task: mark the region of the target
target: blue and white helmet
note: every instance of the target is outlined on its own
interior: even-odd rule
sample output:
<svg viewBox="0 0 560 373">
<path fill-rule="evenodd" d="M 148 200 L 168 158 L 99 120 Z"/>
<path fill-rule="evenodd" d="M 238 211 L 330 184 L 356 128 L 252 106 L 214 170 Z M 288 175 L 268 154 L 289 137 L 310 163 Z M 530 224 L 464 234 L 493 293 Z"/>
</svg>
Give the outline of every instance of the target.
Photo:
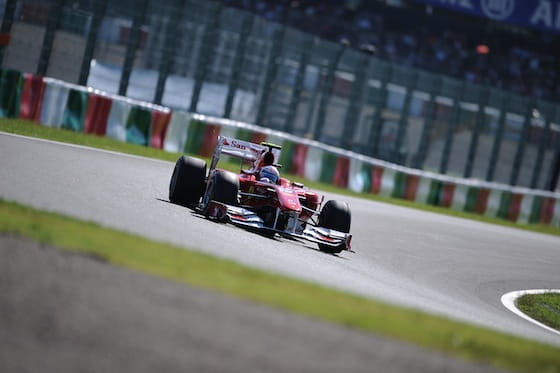
<svg viewBox="0 0 560 373">
<path fill-rule="evenodd" d="M 259 177 L 260 181 L 264 181 L 276 184 L 279 179 L 280 176 L 278 171 L 276 167 L 270 165 L 266 166 L 265 166 L 261 169 Z"/>
</svg>

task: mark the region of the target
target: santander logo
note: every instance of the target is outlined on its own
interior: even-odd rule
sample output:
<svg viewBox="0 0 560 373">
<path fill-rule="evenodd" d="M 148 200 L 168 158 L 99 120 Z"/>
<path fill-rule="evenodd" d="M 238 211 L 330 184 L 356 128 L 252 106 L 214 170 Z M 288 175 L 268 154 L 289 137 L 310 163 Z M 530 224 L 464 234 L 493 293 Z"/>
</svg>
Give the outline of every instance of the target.
<svg viewBox="0 0 560 373">
<path fill-rule="evenodd" d="M 235 140 L 231 140 L 231 144 L 230 142 L 227 138 L 223 138 L 222 142 L 223 146 L 229 146 L 243 150 L 245 150 L 248 148 L 243 144 L 241 143 L 234 139 Z"/>
<path fill-rule="evenodd" d="M 245 150 L 248 148 L 245 145 L 241 144 L 237 141 L 236 140 L 232 140 L 232 142 L 231 146 L 232 146 L 239 149 Z"/>
<path fill-rule="evenodd" d="M 515 0 L 481 0 L 481 6 L 482 10 L 487 17 L 497 20 L 503 20 L 509 17 L 513 13 L 515 6 Z"/>
</svg>

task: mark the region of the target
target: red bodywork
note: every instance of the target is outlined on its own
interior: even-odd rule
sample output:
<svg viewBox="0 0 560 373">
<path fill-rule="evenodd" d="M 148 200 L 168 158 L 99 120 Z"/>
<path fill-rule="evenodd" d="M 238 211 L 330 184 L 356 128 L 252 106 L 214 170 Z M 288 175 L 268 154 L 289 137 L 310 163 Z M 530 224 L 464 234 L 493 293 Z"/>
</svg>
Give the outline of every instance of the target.
<svg viewBox="0 0 560 373">
<path fill-rule="evenodd" d="M 254 174 L 245 173 L 239 174 L 239 182 L 241 194 L 240 204 L 257 209 L 269 207 L 275 208 L 279 208 L 281 212 L 297 212 L 302 220 L 308 220 L 319 207 L 321 199 L 317 193 L 304 188 L 299 184 L 290 182 L 288 179 L 280 178 L 280 184 L 274 184 L 258 181 Z"/>
<path fill-rule="evenodd" d="M 277 183 L 271 183 L 270 180 L 276 180 L 275 174 L 271 179 L 263 174 L 263 168 L 269 166 L 280 168 L 279 163 L 281 146 L 267 143 L 256 144 L 242 140 L 219 136 L 206 179 L 206 190 L 202 196 L 200 208 L 209 219 L 231 223 L 259 230 L 270 236 L 277 234 L 318 243 L 321 250 L 336 253 L 343 249 L 350 250 L 351 235 L 347 232 L 338 231 L 329 227 L 322 219 L 323 215 L 321 208 L 323 197 L 299 184 L 280 177 Z M 242 160 L 240 173 L 234 176 L 231 172 L 215 168 L 222 154 Z M 214 190 L 214 178 L 219 182 Z M 271 152 L 274 157 L 272 164 L 270 157 Z M 233 191 L 237 192 L 234 198 Z M 243 168 L 248 165 L 248 169 Z"/>
</svg>

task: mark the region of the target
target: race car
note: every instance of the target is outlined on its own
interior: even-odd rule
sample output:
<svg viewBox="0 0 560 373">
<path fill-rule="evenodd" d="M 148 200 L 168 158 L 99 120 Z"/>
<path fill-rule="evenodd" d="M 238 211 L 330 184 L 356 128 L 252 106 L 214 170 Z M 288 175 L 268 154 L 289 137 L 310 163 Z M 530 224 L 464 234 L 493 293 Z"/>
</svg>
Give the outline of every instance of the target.
<svg viewBox="0 0 560 373">
<path fill-rule="evenodd" d="M 346 250 L 351 251 L 351 214 L 347 203 L 334 200 L 330 200 L 323 204 L 324 197 L 298 183 L 279 176 L 278 172 L 281 147 L 270 143 L 257 144 L 219 135 L 209 168 L 203 160 L 188 156 L 182 156 L 177 160 L 170 180 L 169 195 L 170 202 L 193 208 L 215 222 L 225 222 L 257 230 L 266 235 L 272 237 L 278 234 L 285 237 L 305 240 L 317 243 L 321 251 L 333 254 Z M 224 155 L 242 160 L 240 172 L 234 173 L 217 167 L 219 160 Z"/>
</svg>

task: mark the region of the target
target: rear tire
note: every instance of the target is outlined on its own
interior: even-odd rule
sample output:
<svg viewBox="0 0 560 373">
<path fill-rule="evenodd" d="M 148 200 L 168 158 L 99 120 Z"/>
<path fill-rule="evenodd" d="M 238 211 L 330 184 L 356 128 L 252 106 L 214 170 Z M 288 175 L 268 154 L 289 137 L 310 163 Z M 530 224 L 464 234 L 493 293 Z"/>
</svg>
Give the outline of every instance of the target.
<svg viewBox="0 0 560 373">
<path fill-rule="evenodd" d="M 206 168 L 206 163 L 202 160 L 196 158 L 185 156 L 181 156 L 176 162 L 174 170 L 170 181 L 169 194 L 169 198 L 170 202 L 185 206 L 196 205 L 204 193 L 205 188 Z"/>
<path fill-rule="evenodd" d="M 210 183 L 205 204 L 207 205 L 210 200 L 213 200 L 228 205 L 236 206 L 238 204 L 239 179 L 237 174 L 222 170 L 216 170 L 212 176 Z"/>
<path fill-rule="evenodd" d="M 346 233 L 350 233 L 351 215 L 349 207 L 347 203 L 333 200 L 329 200 L 323 207 L 319 216 L 318 226 L 335 230 Z M 334 247 L 323 244 L 319 244 L 319 249 L 324 252 L 332 254 L 336 254 L 345 249 L 345 245 L 341 245 Z"/>
</svg>

